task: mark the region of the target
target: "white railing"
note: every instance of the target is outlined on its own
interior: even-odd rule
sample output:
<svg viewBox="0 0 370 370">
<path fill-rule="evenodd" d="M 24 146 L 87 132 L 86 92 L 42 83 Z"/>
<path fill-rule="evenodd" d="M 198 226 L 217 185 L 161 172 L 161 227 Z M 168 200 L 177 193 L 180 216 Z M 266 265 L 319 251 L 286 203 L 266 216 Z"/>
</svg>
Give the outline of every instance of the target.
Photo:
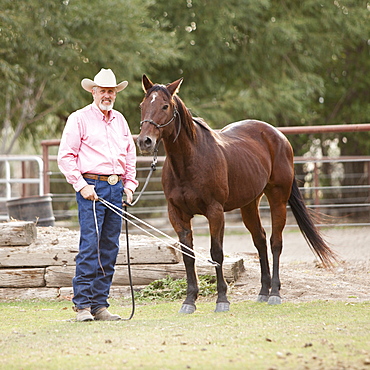
<svg viewBox="0 0 370 370">
<path fill-rule="evenodd" d="M 0 202 L 4 202 L 13 198 L 16 198 L 24 194 L 18 194 L 15 196 L 13 196 L 12 185 L 17 184 L 38 184 L 38 195 L 44 195 L 44 183 L 43 179 L 44 165 L 43 160 L 39 156 L 9 155 L 0 155 L 0 166 L 2 166 L 2 170 L 0 176 L 0 186 L 6 185 L 2 192 L 1 190 L 0 198 Z M 37 177 L 25 177 L 23 172 L 21 177 L 15 177 L 11 167 L 11 162 L 36 162 L 38 166 Z"/>
</svg>

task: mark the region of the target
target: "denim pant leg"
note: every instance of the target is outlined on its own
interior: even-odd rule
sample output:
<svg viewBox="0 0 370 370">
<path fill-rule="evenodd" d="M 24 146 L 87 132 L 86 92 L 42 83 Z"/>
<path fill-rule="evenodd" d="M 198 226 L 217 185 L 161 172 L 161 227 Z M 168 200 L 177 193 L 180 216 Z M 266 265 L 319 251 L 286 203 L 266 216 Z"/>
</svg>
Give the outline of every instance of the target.
<svg viewBox="0 0 370 370">
<path fill-rule="evenodd" d="M 93 202 L 82 197 L 80 193 L 76 193 L 76 197 L 78 205 L 78 211 L 80 227 L 80 235 L 79 252 L 76 257 L 76 267 L 75 276 L 72 281 L 74 294 L 73 301 L 76 307 L 79 309 L 91 307 L 92 292 L 91 287 L 97 272 L 97 255 L 98 237 L 96 231 L 93 212 Z M 95 208 L 99 208 L 97 212 L 98 219 L 101 219 L 103 210 L 100 206 Z"/>
<path fill-rule="evenodd" d="M 115 265 L 119 248 L 119 239 L 121 228 L 121 219 L 122 218 L 107 208 L 106 212 L 101 235 L 100 242 L 100 259 L 104 272 L 99 268 L 97 276 L 94 280 L 92 288 L 93 296 L 91 310 L 94 314 L 100 307 L 109 307 L 109 303 L 107 301 L 115 269 Z"/>
<path fill-rule="evenodd" d="M 101 202 L 95 202 L 95 209 L 100 239 L 98 243 L 93 207 L 94 202 L 85 199 L 77 192 L 77 199 L 79 210 L 80 232 L 80 247 L 79 252 L 76 258 L 76 275 L 73 280 L 74 297 L 73 301 L 78 308 L 90 307 L 93 313 L 100 307 L 109 307 L 107 300 L 114 272 L 114 268 L 119 248 L 119 238 L 121 230 L 122 218 L 107 208 Z M 88 183 L 95 185 L 95 190 L 98 196 L 120 207 L 122 204 L 123 187 L 121 181 L 113 186 L 104 181 L 89 180 Z"/>
</svg>

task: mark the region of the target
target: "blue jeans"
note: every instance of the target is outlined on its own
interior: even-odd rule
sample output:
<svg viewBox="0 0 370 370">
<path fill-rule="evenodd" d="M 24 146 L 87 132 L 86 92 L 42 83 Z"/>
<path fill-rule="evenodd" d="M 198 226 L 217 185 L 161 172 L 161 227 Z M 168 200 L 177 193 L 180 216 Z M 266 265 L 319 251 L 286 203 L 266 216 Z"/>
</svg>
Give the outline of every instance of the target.
<svg viewBox="0 0 370 370">
<path fill-rule="evenodd" d="M 90 307 L 93 314 L 99 309 L 103 307 L 110 307 L 107 300 L 112 281 L 119 247 L 119 239 L 122 225 L 122 221 L 121 217 L 109 209 L 100 202 L 95 202 L 95 209 L 97 222 L 99 233 L 99 240 L 97 233 L 94 215 L 94 202 L 83 198 L 79 192 L 76 195 L 80 227 L 80 237 L 79 252 L 76 257 L 76 269 L 75 276 L 72 281 L 74 294 L 73 301 L 77 309 L 81 309 Z M 107 181 L 86 179 L 87 183 L 95 186 L 95 191 L 98 196 L 115 205 L 122 208 L 123 185 L 121 181 L 114 185 L 109 185 Z"/>
</svg>

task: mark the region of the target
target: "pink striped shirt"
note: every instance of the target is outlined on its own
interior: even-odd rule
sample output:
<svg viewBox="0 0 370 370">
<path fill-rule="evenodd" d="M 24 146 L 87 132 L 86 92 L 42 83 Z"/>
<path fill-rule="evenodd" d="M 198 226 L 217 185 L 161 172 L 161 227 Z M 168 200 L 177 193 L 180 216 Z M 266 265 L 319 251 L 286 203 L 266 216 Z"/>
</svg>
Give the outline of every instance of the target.
<svg viewBox="0 0 370 370">
<path fill-rule="evenodd" d="M 121 113 L 115 110 L 110 110 L 108 122 L 95 103 L 93 103 L 71 114 L 68 119 L 62 136 L 58 154 L 58 165 L 61 171 L 65 176 L 68 182 L 73 185 L 76 192 L 80 191 L 87 183 L 81 174 L 87 173 L 105 175 L 117 174 L 122 176 L 123 185 L 134 192 L 138 184 L 136 177 L 136 149 L 127 121 Z"/>
</svg>

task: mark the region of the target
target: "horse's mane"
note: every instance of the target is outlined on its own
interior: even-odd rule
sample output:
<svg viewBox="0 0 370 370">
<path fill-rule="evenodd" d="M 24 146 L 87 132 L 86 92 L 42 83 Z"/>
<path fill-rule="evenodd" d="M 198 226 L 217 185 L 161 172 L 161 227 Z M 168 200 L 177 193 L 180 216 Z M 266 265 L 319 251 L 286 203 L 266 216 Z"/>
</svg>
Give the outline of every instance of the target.
<svg viewBox="0 0 370 370">
<path fill-rule="evenodd" d="M 174 94 L 173 98 L 181 120 L 181 128 L 185 130 L 188 136 L 193 140 L 195 139 L 196 135 L 196 131 L 195 126 L 193 122 L 197 123 L 199 126 L 208 131 L 211 131 L 211 129 L 203 119 L 199 117 L 195 118 L 192 115 L 189 109 L 185 105 L 181 99 L 178 95 Z M 171 95 L 167 89 L 165 85 L 156 84 L 148 90 L 146 94 L 147 98 L 152 92 L 156 91 L 160 91 L 164 93 L 168 98 L 171 98 Z"/>
<path fill-rule="evenodd" d="M 203 118 L 199 117 L 193 117 L 193 121 L 195 122 L 204 129 L 208 131 L 213 131 L 212 129 L 206 122 Z"/>
</svg>

